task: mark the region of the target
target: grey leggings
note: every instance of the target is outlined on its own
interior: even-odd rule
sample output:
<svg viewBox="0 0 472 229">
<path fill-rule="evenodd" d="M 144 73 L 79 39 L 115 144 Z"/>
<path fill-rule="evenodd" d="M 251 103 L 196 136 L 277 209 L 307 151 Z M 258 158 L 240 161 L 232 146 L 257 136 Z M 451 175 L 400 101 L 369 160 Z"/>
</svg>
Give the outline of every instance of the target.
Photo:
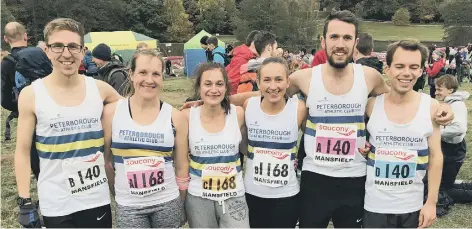
<svg viewBox="0 0 472 229">
<path fill-rule="evenodd" d="M 128 206 L 117 205 L 116 220 L 116 227 L 119 228 L 178 228 L 180 224 L 181 217 L 182 211 L 182 202 L 179 197 L 171 201 L 156 205 L 140 207 L 126 207 Z"/>
<path fill-rule="evenodd" d="M 185 202 L 185 208 L 188 221 L 190 228 L 249 228 L 249 222 L 248 207 L 246 201 L 245 196 L 237 197 L 233 197 L 224 201 L 215 201 L 187 194 Z"/>
</svg>

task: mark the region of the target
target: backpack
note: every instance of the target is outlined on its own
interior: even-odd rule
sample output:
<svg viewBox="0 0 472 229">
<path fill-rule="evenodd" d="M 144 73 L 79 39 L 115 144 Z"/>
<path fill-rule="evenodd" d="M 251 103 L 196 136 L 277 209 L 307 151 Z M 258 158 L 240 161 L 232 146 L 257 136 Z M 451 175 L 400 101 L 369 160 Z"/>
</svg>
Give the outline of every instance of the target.
<svg viewBox="0 0 472 229">
<path fill-rule="evenodd" d="M 115 85 L 112 85 L 112 75 L 117 72 L 121 72 L 125 77 L 126 78 L 122 85 L 121 84 L 119 88 L 115 88 L 115 90 L 117 90 L 120 95 L 124 95 L 124 89 L 125 81 L 126 83 L 129 79 L 129 76 L 128 69 L 120 63 L 114 62 L 114 63 L 118 65 L 116 66 L 111 70 L 104 76 L 98 74 L 94 77 L 95 79 L 103 81 L 107 83 L 113 87 Z"/>
<path fill-rule="evenodd" d="M 231 61 L 231 57 L 225 53 L 217 52 L 214 53 L 217 54 L 223 57 L 224 61 L 224 67 L 228 66 L 229 65 Z"/>
<path fill-rule="evenodd" d="M 2 100 L 2 105 L 6 110 L 15 111 L 18 109 L 18 97 L 22 89 L 29 85 L 35 80 L 51 74 L 52 70 L 52 65 L 47 56 L 41 48 L 33 47 L 28 47 L 17 52 L 15 56 L 11 55 L 6 56 L 4 59 L 12 63 L 15 71 L 14 75 L 14 79 L 6 79 L 7 76 L 2 75 L 2 81 L 4 81 L 4 85 L 1 92 Z"/>
</svg>

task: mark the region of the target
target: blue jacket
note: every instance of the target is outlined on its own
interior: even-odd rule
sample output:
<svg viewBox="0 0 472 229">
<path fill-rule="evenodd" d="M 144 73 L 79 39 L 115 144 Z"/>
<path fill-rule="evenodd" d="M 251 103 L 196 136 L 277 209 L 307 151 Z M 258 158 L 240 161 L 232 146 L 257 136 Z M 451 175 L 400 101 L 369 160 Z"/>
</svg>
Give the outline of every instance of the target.
<svg viewBox="0 0 472 229">
<path fill-rule="evenodd" d="M 92 60 L 92 52 L 89 50 L 87 50 L 83 59 L 83 63 L 85 68 L 89 74 L 93 74 L 97 73 L 98 69 L 98 68 L 94 62 Z"/>
<path fill-rule="evenodd" d="M 215 63 L 219 63 L 223 65 L 224 67 L 225 62 L 223 56 L 219 54 L 214 54 L 216 53 L 220 53 L 224 55 L 225 53 L 225 49 L 222 47 L 218 46 L 212 51 L 213 57 L 213 62 Z"/>
</svg>

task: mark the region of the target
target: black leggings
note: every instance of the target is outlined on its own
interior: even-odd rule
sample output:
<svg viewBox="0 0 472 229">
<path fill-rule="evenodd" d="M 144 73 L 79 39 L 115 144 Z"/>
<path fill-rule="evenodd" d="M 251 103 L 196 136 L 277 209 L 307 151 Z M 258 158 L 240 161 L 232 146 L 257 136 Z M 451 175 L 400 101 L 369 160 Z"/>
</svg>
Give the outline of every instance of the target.
<svg viewBox="0 0 472 229">
<path fill-rule="evenodd" d="M 251 228 L 295 228 L 298 218 L 299 214 L 299 194 L 291 197 L 281 198 L 262 198 L 246 193 L 246 201 L 248 206 L 249 212 L 249 219 Z"/>
<path fill-rule="evenodd" d="M 112 223 L 111 208 L 109 204 L 103 206 L 99 207 L 76 212 L 66 216 L 50 217 L 43 216 L 44 225 L 48 228 L 112 228 Z"/>
</svg>

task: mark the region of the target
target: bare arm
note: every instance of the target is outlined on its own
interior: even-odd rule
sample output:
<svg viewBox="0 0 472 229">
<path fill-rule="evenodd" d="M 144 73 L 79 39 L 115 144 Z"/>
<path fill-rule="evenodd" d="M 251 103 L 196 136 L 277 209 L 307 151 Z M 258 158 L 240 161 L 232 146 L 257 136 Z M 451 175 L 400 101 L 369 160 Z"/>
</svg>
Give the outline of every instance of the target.
<svg viewBox="0 0 472 229">
<path fill-rule="evenodd" d="M 231 104 L 235 105 L 236 106 L 243 106 L 246 100 L 252 97 L 258 96 L 262 96 L 261 95 L 260 91 L 254 91 L 250 92 L 246 92 L 232 95 L 231 97 L 230 95 L 230 100 Z"/>
<path fill-rule="evenodd" d="M 123 98 L 113 87 L 106 83 L 100 80 L 96 80 L 96 83 L 98 88 L 100 92 L 101 97 L 105 105 L 111 103 L 115 102 L 122 98 Z"/>
<path fill-rule="evenodd" d="M 178 109 L 173 109 L 172 114 L 172 121 L 176 130 L 175 140 L 174 147 L 174 158 L 175 162 L 176 176 L 180 178 L 185 178 L 189 177 L 189 170 L 188 147 L 188 130 L 189 128 L 187 119 L 184 113 L 177 110 Z M 185 200 L 187 190 L 180 190 L 180 194 L 181 200 Z"/>
<path fill-rule="evenodd" d="M 307 110 L 305 102 L 302 100 L 298 100 L 298 104 L 297 121 L 299 129 L 301 126 L 302 128 L 301 124 L 306 120 L 307 116 Z"/>
<path fill-rule="evenodd" d="M 247 155 L 248 151 L 248 147 L 247 149 L 248 143 L 248 138 L 247 127 L 245 124 L 245 112 L 249 100 L 246 100 L 242 108 L 242 118 L 244 122 L 240 129 L 242 137 L 242 140 L 239 147 L 239 152 L 244 153 L 242 154 Z M 240 114 L 238 114 L 238 119 L 239 123 L 241 123 L 241 121 L 239 121 L 240 117 Z"/>
<path fill-rule="evenodd" d="M 115 181 L 115 171 L 113 165 L 113 155 L 111 151 L 112 133 L 112 123 L 114 115 L 116 108 L 116 101 L 115 103 L 111 103 L 105 106 L 104 109 L 101 120 L 104 133 L 104 150 L 105 168 L 108 180 L 109 188 L 113 196 L 115 195 L 114 185 Z"/>
<path fill-rule="evenodd" d="M 370 95 L 375 96 L 380 95 L 386 93 L 390 91 L 390 88 L 385 81 L 380 73 L 376 70 L 370 67 L 363 66 L 363 68 L 368 87 L 369 93 Z"/>
<path fill-rule="evenodd" d="M 309 69 L 305 69 L 296 71 L 289 76 L 289 88 L 287 89 L 287 93 L 290 97 L 298 93 L 299 92 L 301 92 L 308 96 L 308 93 L 310 85 L 312 70 L 312 68 L 307 68 Z"/>
<path fill-rule="evenodd" d="M 18 195 L 23 198 L 30 198 L 30 190 L 31 168 L 30 164 L 31 160 L 30 155 L 31 146 L 33 142 L 33 136 L 36 123 L 36 117 L 34 109 L 35 105 L 34 93 L 32 86 L 25 87 L 20 94 L 18 104 L 19 113 L 17 131 L 17 138 L 15 154 L 15 172 L 18 191 Z"/>
<path fill-rule="evenodd" d="M 425 228 L 431 226 L 436 218 L 436 206 L 438 199 L 438 195 L 442 172 L 443 160 L 443 155 L 442 155 L 440 139 L 441 139 L 439 125 L 438 123 L 434 121 L 435 114 L 439 107 L 438 101 L 431 99 L 432 102 L 431 107 L 431 117 L 433 121 L 433 130 L 432 135 L 428 137 L 429 157 L 428 180 L 428 197 L 426 202 L 420 212 L 419 219 L 419 228 Z"/>
<path fill-rule="evenodd" d="M 428 138 L 429 156 L 428 184 L 428 198 L 427 203 L 429 202 L 432 204 L 436 205 L 438 198 L 439 185 L 440 185 L 442 170 L 443 161 L 443 157 L 441 149 L 441 143 L 440 128 L 437 122 L 433 121 L 433 131 L 432 135 Z M 432 103 L 432 117 L 439 106 L 438 102 L 433 99 L 434 105 Z"/>
</svg>

